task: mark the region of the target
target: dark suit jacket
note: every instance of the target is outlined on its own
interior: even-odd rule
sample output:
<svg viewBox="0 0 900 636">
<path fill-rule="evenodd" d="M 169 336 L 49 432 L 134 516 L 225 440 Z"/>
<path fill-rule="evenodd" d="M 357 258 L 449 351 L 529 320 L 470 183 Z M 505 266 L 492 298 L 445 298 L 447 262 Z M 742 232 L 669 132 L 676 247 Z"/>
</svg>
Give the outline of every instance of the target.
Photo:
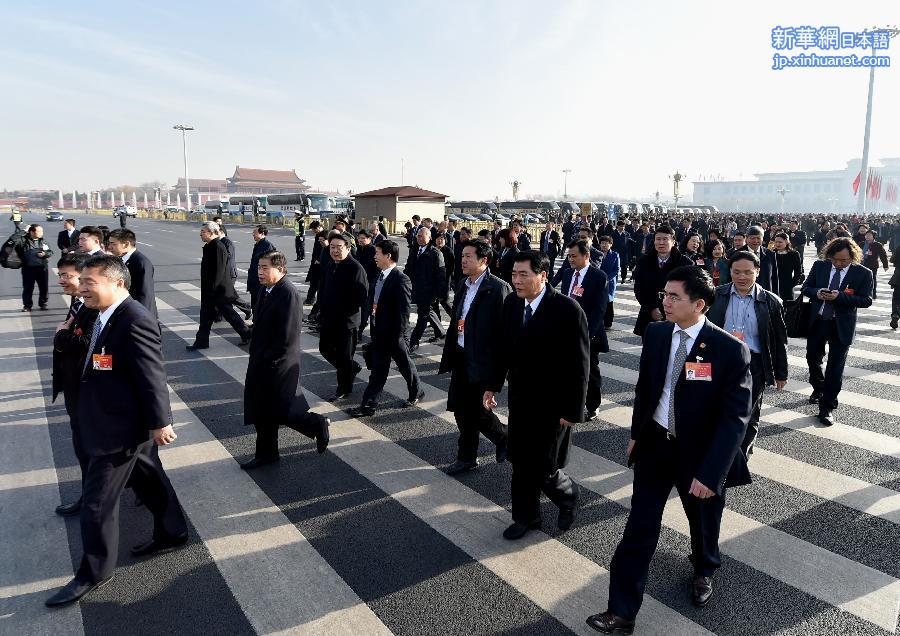
<svg viewBox="0 0 900 636">
<path fill-rule="evenodd" d="M 54 401 L 60 392 L 65 393 L 66 400 L 73 398 L 77 395 L 86 353 L 89 345 L 94 325 L 98 312 L 85 306 L 82 306 L 70 327 L 56 333 L 54 337 L 52 387 L 52 400 Z"/>
<path fill-rule="evenodd" d="M 361 309 L 367 300 L 369 287 L 365 271 L 356 259 L 349 256 L 340 262 L 330 261 L 325 269 L 322 284 L 319 291 L 319 322 L 324 326 L 351 328 L 359 328 L 361 319 Z"/>
<path fill-rule="evenodd" d="M 775 380 L 788 380 L 787 335 L 783 311 L 783 302 L 776 294 L 763 289 L 757 285 L 755 292 L 754 311 L 757 321 L 765 381 L 772 386 Z M 709 321 L 721 328 L 727 330 L 727 311 L 731 297 L 732 286 L 730 283 L 717 286 L 715 299 L 706 316 Z"/>
<path fill-rule="evenodd" d="M 139 303 L 128 296 L 115 310 L 101 333 L 91 354 L 104 352 L 112 357 L 112 370 L 95 370 L 91 363 L 82 377 L 79 392 L 79 419 L 81 424 L 83 444 L 87 453 L 92 457 L 132 450 L 149 439 L 151 430 L 161 428 L 172 423 L 166 374 L 162 356 L 162 344 L 158 321 Z"/>
<path fill-rule="evenodd" d="M 834 318 L 839 339 L 845 346 L 850 346 L 854 340 L 858 308 L 866 308 L 872 305 L 873 275 L 869 269 L 861 265 L 851 264 L 840 287 L 840 292 L 834 302 Z M 826 260 L 819 260 L 812 265 L 802 288 L 802 294 L 811 299 L 810 324 L 815 321 L 824 302 L 816 297 L 819 290 L 829 288 L 832 263 Z"/>
<path fill-rule="evenodd" d="M 238 274 L 236 262 L 236 249 L 234 243 L 224 234 L 219 240 L 225 247 L 228 254 L 228 268 L 229 274 L 234 281 L 238 278 Z"/>
<path fill-rule="evenodd" d="M 638 260 L 633 273 L 634 291 L 636 298 L 641 305 L 634 329 L 635 335 L 643 335 L 645 327 L 653 321 L 651 313 L 654 308 L 662 311 L 662 302 L 657 294 L 664 289 L 668 274 L 674 269 L 681 266 L 694 265 L 691 260 L 673 248 L 667 261 L 662 268 L 658 263 L 658 256 L 656 250 L 650 250 Z"/>
<path fill-rule="evenodd" d="M 258 293 L 261 286 L 258 279 L 258 265 L 260 256 L 265 253 L 277 249 L 267 238 L 263 238 L 254 244 L 248 269 L 247 288 L 251 298 L 251 304 L 255 304 Z"/>
<path fill-rule="evenodd" d="M 308 411 L 309 406 L 300 386 L 301 366 L 301 332 L 303 313 L 303 304 L 300 292 L 285 275 L 268 293 L 261 288 L 254 310 L 254 329 L 249 348 L 249 357 L 244 394 L 244 424 L 248 425 L 273 421 L 277 424 L 286 424 L 289 417 Z"/>
<path fill-rule="evenodd" d="M 874 241 L 869 248 L 869 254 L 865 256 L 864 255 L 862 264 L 874 273 L 877 272 L 880 261 L 884 269 L 888 269 L 888 259 L 887 254 L 882 243 Z M 860 247 L 864 250 L 864 245 Z"/>
<path fill-rule="evenodd" d="M 78 246 L 78 241 L 80 233 L 78 229 L 74 229 L 71 238 L 69 236 L 67 230 L 59 231 L 57 243 L 58 247 L 63 254 L 65 250 L 76 250 Z"/>
<path fill-rule="evenodd" d="M 725 487 L 749 484 L 751 480 L 744 456 L 739 450 L 744 439 L 750 416 L 752 398 L 749 349 L 741 341 L 706 320 L 685 362 L 696 362 L 699 358 L 712 365 L 712 381 L 687 381 L 684 368 L 675 384 L 675 431 L 679 441 L 675 446 L 679 455 L 679 480 L 687 487 L 694 478 L 721 496 Z M 648 325 L 645 332 L 638 379 L 635 390 L 631 437 L 637 442 L 629 459 L 629 465 L 640 461 L 640 448 L 647 430 L 655 426 L 653 416 L 662 394 L 668 366 L 675 323 L 659 321 Z"/>
<path fill-rule="evenodd" d="M 540 462 L 539 469 L 549 475 L 566 464 L 571 441 L 571 427 L 559 425 L 559 419 L 563 418 L 570 422 L 583 421 L 589 371 L 589 347 L 586 317 L 578 304 L 546 285 L 542 300 L 527 326 L 523 326 L 525 301 L 512 292 L 503 303 L 500 332 L 504 339 L 497 358 L 495 376 L 486 383 L 486 388 L 497 394 L 507 379 L 510 429 L 509 440 L 509 456 L 513 462 Z M 544 372 L 544 365 L 532 355 L 533 350 L 565 360 L 567 365 L 551 375 Z"/>
<path fill-rule="evenodd" d="M 237 295 L 234 288 L 234 283 L 230 273 L 229 256 L 226 246 L 217 238 L 206 243 L 203 248 L 203 254 L 201 262 L 200 282 L 201 290 L 201 305 L 211 305 L 222 301 L 231 302 L 237 299 Z"/>
<path fill-rule="evenodd" d="M 375 262 L 375 255 L 376 249 L 374 244 L 370 244 L 359 248 L 356 258 L 360 263 L 366 273 L 367 279 L 371 286 L 374 281 L 379 275 L 380 271 Z"/>
<path fill-rule="evenodd" d="M 584 291 L 582 296 L 574 298 L 586 315 L 588 326 L 588 333 L 592 349 L 602 352 L 609 352 L 609 346 L 604 321 L 608 301 L 608 279 L 606 273 L 600 269 L 589 265 L 583 279 L 579 281 L 579 285 Z M 560 293 L 567 295 L 574 275 L 574 270 L 570 268 L 565 271 L 560 284 Z"/>
<path fill-rule="evenodd" d="M 502 249 L 495 250 L 495 256 L 491 269 L 491 273 L 511 285 L 511 277 L 515 256 L 519 251 L 517 247 L 511 247 L 506 250 L 505 256 Z"/>
<path fill-rule="evenodd" d="M 131 285 L 129 289 L 129 294 L 149 311 L 151 315 L 158 319 L 158 311 L 155 298 L 154 275 L 154 267 L 150 259 L 136 249 L 128 259 L 126 265 L 131 275 Z"/>
<path fill-rule="evenodd" d="M 429 244 L 422 253 L 421 258 L 418 254 L 418 244 L 412 248 L 404 271 L 412 282 L 412 300 L 415 305 L 429 305 L 437 298 L 444 298 L 447 294 L 447 283 L 446 272 L 443 255 L 440 250 Z"/>
<path fill-rule="evenodd" d="M 465 320 L 464 331 L 467 373 L 470 383 L 483 385 L 496 375 L 496 366 L 506 339 L 501 330 L 501 317 L 504 301 L 511 292 L 511 288 L 506 282 L 487 272 L 471 304 Z M 458 340 L 458 322 L 461 318 L 467 287 L 464 280 L 459 283 L 454 296 L 453 315 L 446 337 L 439 369 L 439 374 L 453 371 L 455 352 Z M 453 410 L 454 396 L 448 395 L 448 409 Z"/>
<path fill-rule="evenodd" d="M 554 230 L 550 232 L 549 241 L 547 244 L 547 231 L 541 231 L 539 249 L 547 254 L 549 258 L 554 259 L 557 257 L 562 250 L 561 240 L 558 232 Z"/>
<path fill-rule="evenodd" d="M 412 305 L 412 285 L 408 276 L 396 266 L 385 279 L 382 288 L 371 331 L 372 347 L 382 351 L 389 350 L 401 339 L 406 337 Z M 368 301 L 370 308 L 374 302 L 374 297 L 377 278 L 369 286 Z"/>
<path fill-rule="evenodd" d="M 761 246 L 759 255 L 760 257 L 760 270 L 757 282 L 760 286 L 767 290 L 772 291 L 777 294 L 779 281 L 776 253 L 774 251 Z M 746 251 L 752 251 L 747 247 L 742 248 Z"/>
</svg>

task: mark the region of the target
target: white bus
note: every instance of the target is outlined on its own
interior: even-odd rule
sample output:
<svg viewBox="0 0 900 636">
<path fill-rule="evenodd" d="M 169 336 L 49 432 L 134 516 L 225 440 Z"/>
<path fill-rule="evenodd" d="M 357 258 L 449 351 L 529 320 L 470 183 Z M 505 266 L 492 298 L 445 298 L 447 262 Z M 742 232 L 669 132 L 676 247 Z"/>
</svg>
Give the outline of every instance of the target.
<svg viewBox="0 0 900 636">
<path fill-rule="evenodd" d="M 233 216 L 237 215 L 252 216 L 256 214 L 265 214 L 267 207 L 267 195 L 237 195 L 229 198 L 228 205 L 228 213 Z"/>
<path fill-rule="evenodd" d="M 320 215 L 329 215 L 335 213 L 335 199 L 327 194 L 319 193 L 307 193 L 304 195 L 308 198 L 311 213 L 314 211 Z"/>
<path fill-rule="evenodd" d="M 272 194 L 267 196 L 267 210 L 268 214 L 276 216 L 284 216 L 293 217 L 297 214 L 308 214 L 311 210 L 311 203 L 308 196 L 302 193 L 290 193 L 286 194 Z"/>
</svg>

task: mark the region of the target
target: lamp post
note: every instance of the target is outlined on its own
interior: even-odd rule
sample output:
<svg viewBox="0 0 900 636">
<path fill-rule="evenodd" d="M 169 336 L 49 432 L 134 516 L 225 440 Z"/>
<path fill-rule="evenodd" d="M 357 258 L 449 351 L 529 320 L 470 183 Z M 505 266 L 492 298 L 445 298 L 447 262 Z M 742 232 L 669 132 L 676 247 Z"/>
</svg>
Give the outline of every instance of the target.
<svg viewBox="0 0 900 636">
<path fill-rule="evenodd" d="M 680 197 L 679 188 L 681 182 L 688 176 L 683 174 L 676 170 L 675 174 L 668 177 L 673 180 L 674 190 L 674 202 L 675 208 L 674 213 L 677 213 L 678 201 Z"/>
<path fill-rule="evenodd" d="M 783 186 L 782 186 L 776 191 L 780 196 L 780 211 L 783 216 L 784 213 L 785 195 L 792 190 Z"/>
<path fill-rule="evenodd" d="M 865 215 L 869 161 L 869 147 L 872 112 L 875 64 L 870 67 L 867 104 L 862 160 L 860 171 L 860 184 L 857 194 L 857 211 L 859 215 Z M 900 29 L 895 25 L 887 27 L 874 27 L 867 33 L 885 33 L 890 40 L 900 34 Z M 873 38 L 873 57 L 875 51 Z"/>
<path fill-rule="evenodd" d="M 570 169 L 563 169 L 562 171 L 564 174 L 564 201 L 568 200 L 567 199 L 567 175 L 573 171 Z"/>
<path fill-rule="evenodd" d="M 184 169 L 185 179 L 186 195 L 188 212 L 190 212 L 191 206 L 191 201 L 189 187 L 189 180 L 187 163 L 186 144 L 186 132 L 196 130 L 191 126 L 187 126 L 180 124 L 173 126 L 173 129 L 182 131 L 183 145 Z"/>
</svg>

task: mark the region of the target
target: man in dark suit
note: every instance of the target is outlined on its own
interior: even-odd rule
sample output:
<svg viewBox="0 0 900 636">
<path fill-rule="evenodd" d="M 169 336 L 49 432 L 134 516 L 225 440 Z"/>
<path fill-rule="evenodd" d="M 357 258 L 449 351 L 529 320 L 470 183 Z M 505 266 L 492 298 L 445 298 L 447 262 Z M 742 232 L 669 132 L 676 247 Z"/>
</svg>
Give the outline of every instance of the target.
<svg viewBox="0 0 900 636">
<path fill-rule="evenodd" d="M 214 222 L 205 222 L 200 228 L 200 237 L 204 244 L 200 270 L 201 299 L 200 304 L 200 322 L 194 343 L 186 347 L 187 350 L 209 349 L 209 335 L 217 313 L 221 314 L 241 337 L 241 346 L 250 342 L 250 329 L 238 315 L 232 304 L 237 297 L 229 266 L 229 256 L 226 248 L 220 240 L 220 227 Z"/>
<path fill-rule="evenodd" d="M 608 301 L 608 277 L 599 267 L 591 267 L 589 245 L 585 240 L 575 240 L 568 245 L 567 256 L 570 266 L 563 275 L 560 288 L 561 292 L 577 302 L 581 307 L 587 319 L 590 351 L 589 360 L 589 377 L 586 398 L 586 411 L 584 420 L 588 421 L 597 416 L 602 397 L 602 381 L 599 365 L 599 354 L 609 352 L 609 346 L 604 323 Z"/>
<path fill-rule="evenodd" d="M 463 245 L 473 238 L 471 228 L 464 227 L 457 231 L 457 238 L 454 245 L 454 262 L 458 264 L 461 263 Z M 457 289 L 464 276 L 460 265 L 454 268 L 451 278 L 451 286 L 454 290 Z"/>
<path fill-rule="evenodd" d="M 66 219 L 64 223 L 64 229 L 59 232 L 57 243 L 59 249 L 62 255 L 72 252 L 77 251 L 78 247 L 78 242 L 79 232 L 76 228 L 76 221 L 73 219 Z"/>
<path fill-rule="evenodd" d="M 757 282 L 760 286 L 779 295 L 779 291 L 778 287 L 779 283 L 777 261 L 775 252 L 767 248 L 763 244 L 763 240 L 764 230 L 759 226 L 752 226 L 746 230 L 746 249 L 750 251 L 756 255 L 760 262 L 760 272 Z"/>
<path fill-rule="evenodd" d="M 505 340 L 495 367 L 495 376 L 487 381 L 483 400 L 486 410 L 497 406 L 495 395 L 508 382 L 509 431 L 508 449 L 513 468 L 511 489 L 513 523 L 503 533 L 508 540 L 520 540 L 529 530 L 541 527 L 540 496 L 542 490 L 559 508 L 558 529 L 568 530 L 574 522 L 579 486 L 563 471 L 570 451 L 572 426 L 583 419 L 589 371 L 589 347 L 586 317 L 578 304 L 567 296 L 556 292 L 547 283 L 548 260 L 541 252 L 530 250 L 517 254 L 513 270 L 513 284 L 516 294 L 507 295 L 503 306 L 500 331 Z M 548 378 L 542 366 L 532 355 L 532 351 L 553 352 L 566 362 Z M 553 400 L 540 397 L 553 395 Z"/>
<path fill-rule="evenodd" d="M 624 283 L 628 272 L 628 264 L 630 261 L 633 240 L 630 234 L 626 231 L 624 221 L 621 220 L 616 223 L 616 229 L 609 235 L 612 239 L 612 250 L 618 254 L 621 271 L 622 283 Z"/>
<path fill-rule="evenodd" d="M 356 258 L 362 266 L 366 274 L 370 293 L 375 282 L 379 275 L 380 271 L 376 264 L 376 249 L 373 243 L 371 234 L 365 230 L 360 230 L 357 236 L 357 243 L 358 245 Z M 371 307 L 368 302 L 363 305 L 360 323 L 358 330 L 358 340 L 361 340 L 364 332 L 369 323 Z"/>
<path fill-rule="evenodd" d="M 64 293 L 71 297 L 72 302 L 65 320 L 58 325 L 54 336 L 52 390 L 52 398 L 54 402 L 59 393 L 63 392 L 66 411 L 69 417 L 74 450 L 81 469 L 82 482 L 87 473 L 89 458 L 82 442 L 81 427 L 78 418 L 78 395 L 84 361 L 98 311 L 85 306 L 83 300 L 79 295 L 80 270 L 85 260 L 84 256 L 74 251 L 64 255 L 57 263 L 59 285 Z M 62 516 L 73 516 L 80 513 L 82 501 L 81 496 L 74 502 L 56 507 L 56 513 Z"/>
<path fill-rule="evenodd" d="M 330 419 L 309 411 L 309 405 L 300 385 L 301 363 L 302 298 L 300 292 L 286 276 L 287 257 L 278 251 L 269 251 L 260 255 L 257 260 L 260 289 L 254 309 L 255 327 L 249 350 L 249 356 L 244 393 L 245 425 L 254 425 L 257 431 L 256 448 L 254 458 L 240 465 L 243 470 L 250 470 L 278 461 L 278 427 L 285 425 L 316 441 L 318 453 L 324 453 L 328 444 Z"/>
<path fill-rule="evenodd" d="M 751 353 L 752 400 L 753 406 L 745 438 L 741 446 L 741 451 L 748 460 L 758 433 L 763 391 L 766 385 L 774 385 L 779 390 L 783 389 L 788 379 L 787 336 L 782 301 L 779 297 L 756 284 L 759 271 L 759 262 L 754 254 L 742 250 L 734 253 L 728 263 L 732 282 L 717 287 L 714 302 L 706 317 L 711 322 L 746 343 Z"/>
<path fill-rule="evenodd" d="M 809 240 L 807 234 L 804 230 L 800 229 L 797 221 L 791 221 L 789 225 L 790 230 L 789 230 L 788 234 L 790 241 L 791 247 L 797 251 L 802 255 Z"/>
<path fill-rule="evenodd" d="M 243 301 L 240 296 L 235 287 L 238 277 L 238 273 L 236 257 L 236 248 L 234 244 L 224 231 L 224 226 L 221 221 L 218 221 L 220 232 L 219 240 L 226 250 L 228 255 L 228 262 L 227 267 L 232 283 L 232 288 L 235 289 L 234 295 L 234 299 L 231 304 L 235 307 L 239 308 L 244 314 L 246 320 L 250 320 L 252 315 L 252 297 L 250 302 Z M 215 322 L 219 322 L 222 317 L 221 313 L 215 317 Z"/>
<path fill-rule="evenodd" d="M 388 378 L 391 360 L 395 362 L 397 368 L 407 385 L 408 399 L 404 406 L 411 407 L 418 403 L 424 395 L 415 365 L 410 356 L 406 334 L 411 310 L 412 289 L 410 280 L 406 274 L 398 269 L 399 247 L 394 241 L 385 239 L 375 247 L 375 262 L 379 272 L 369 287 L 367 303 L 372 342 L 367 346 L 370 374 L 368 383 L 363 393 L 361 405 L 350 412 L 355 416 L 372 416 L 376 413 L 378 399 Z"/>
<path fill-rule="evenodd" d="M 351 242 L 346 233 L 332 231 L 328 237 L 331 262 L 325 270 L 318 302 L 320 331 L 319 348 L 321 355 L 337 370 L 336 392 L 327 400 L 332 402 L 343 398 L 352 392 L 353 382 L 362 367 L 353 359 L 356 349 L 362 308 L 366 302 L 368 294 L 368 283 L 364 269 L 356 259 L 351 257 Z"/>
<path fill-rule="evenodd" d="M 460 433 L 456 458 L 446 471 L 451 475 L 474 469 L 478 464 L 479 432 L 496 445 L 495 457 L 498 463 L 505 461 L 507 454 L 507 428 L 494 413 L 484 407 L 483 398 L 488 380 L 495 377 L 497 364 L 506 335 L 500 331 L 503 302 L 512 290 L 504 281 L 490 274 L 488 265 L 493 249 L 484 241 L 471 241 L 463 244 L 460 266 L 466 277 L 458 286 L 455 294 L 450 327 L 444 344 L 439 373 L 452 372 L 448 396 L 447 410 L 453 412 Z"/>
<path fill-rule="evenodd" d="M 253 233 L 254 244 L 248 269 L 247 286 L 251 305 L 255 305 L 258 299 L 259 290 L 263 287 L 260 283 L 258 275 L 258 266 L 260 255 L 277 250 L 273 243 L 269 241 L 267 225 L 259 225 L 254 228 Z M 303 260 L 299 256 L 297 260 Z"/>
<path fill-rule="evenodd" d="M 119 228 L 110 232 L 108 243 L 109 252 L 113 255 L 121 258 L 128 268 L 131 278 L 131 284 L 129 290 L 129 295 L 145 307 L 158 320 L 158 311 L 155 298 L 154 279 L 154 267 L 149 258 L 136 250 L 136 237 L 132 230 Z"/>
<path fill-rule="evenodd" d="M 645 590 L 651 560 L 658 542 L 664 508 L 673 485 L 677 490 L 690 525 L 693 567 L 692 598 L 695 605 L 705 606 L 712 596 L 712 577 L 721 564 L 718 541 L 726 487 L 750 483 L 750 476 L 739 447 L 744 439 L 751 408 L 750 352 L 744 343 L 710 323 L 704 316 L 716 293 L 710 275 L 701 267 L 687 266 L 672 270 L 665 287 L 663 304 L 667 322 L 652 322 L 646 329 L 635 396 L 631 434 L 627 449 L 629 466 L 635 465 L 632 505 L 623 535 L 613 557 L 610 569 L 608 611 L 587 618 L 588 625 L 603 633 L 631 633 Z"/>
<path fill-rule="evenodd" d="M 121 494 L 126 485 L 132 488 L 153 516 L 154 530 L 150 540 L 131 549 L 134 556 L 143 556 L 184 544 L 188 538 L 186 522 L 176 496 L 159 460 L 157 446 L 175 441 L 158 321 L 128 295 L 129 272 L 119 258 L 107 254 L 87 259 L 80 277 L 80 294 L 87 306 L 98 311 L 82 373 L 78 403 L 83 447 L 89 457 L 88 469 L 83 481 L 83 501 L 80 520 L 84 553 L 74 579 L 46 601 L 46 605 L 54 607 L 74 603 L 110 579 L 115 569 L 119 545 L 118 510 Z"/>
<path fill-rule="evenodd" d="M 647 324 L 665 320 L 660 293 L 664 288 L 669 273 L 679 267 L 693 264 L 689 258 L 681 254 L 675 246 L 675 234 L 669 225 L 659 225 L 654 235 L 652 248 L 638 260 L 633 273 L 634 293 L 641 307 L 633 330 L 634 334 L 642 336 Z"/>
<path fill-rule="evenodd" d="M 552 279 L 555 271 L 555 261 L 562 250 L 562 245 L 559 233 L 555 231 L 553 222 L 548 222 L 540 236 L 540 250 L 547 255 L 550 264 L 549 275 Z"/>
<path fill-rule="evenodd" d="M 410 339 L 410 350 L 416 350 L 427 325 L 431 326 L 434 332 L 433 342 L 446 337 L 440 322 L 440 320 L 432 306 L 436 299 L 445 296 L 447 282 L 443 257 L 442 253 L 430 243 L 432 235 L 424 224 L 415 237 L 417 249 L 411 250 L 405 270 L 412 282 L 412 299 L 417 311 L 417 320 Z"/>
<path fill-rule="evenodd" d="M 845 364 L 849 349 L 854 339 L 858 309 L 870 307 L 872 303 L 873 277 L 871 271 L 860 264 L 863 252 L 852 238 L 836 237 L 824 247 L 824 260 L 817 261 L 812 266 L 802 287 L 802 294 L 811 299 L 810 323 L 806 356 L 813 391 L 809 398 L 809 403 L 819 403 L 819 421 L 827 427 L 835 424 L 831 413 L 838 407 L 838 395 L 841 389 Z M 822 365 L 828 344 L 828 361 L 823 375 Z"/>
</svg>

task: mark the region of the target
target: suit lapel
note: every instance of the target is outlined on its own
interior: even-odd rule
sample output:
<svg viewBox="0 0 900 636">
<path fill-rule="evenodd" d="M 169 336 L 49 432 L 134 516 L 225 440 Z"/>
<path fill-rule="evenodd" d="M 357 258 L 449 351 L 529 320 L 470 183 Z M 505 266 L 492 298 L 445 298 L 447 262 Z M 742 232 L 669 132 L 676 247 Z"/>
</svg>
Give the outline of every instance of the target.
<svg viewBox="0 0 900 636">
<path fill-rule="evenodd" d="M 132 301 L 131 297 L 126 297 L 113 313 L 112 315 L 104 326 L 95 346 L 95 350 L 104 346 L 108 338 L 108 336 L 118 317 L 124 310 L 128 303 Z"/>
</svg>

